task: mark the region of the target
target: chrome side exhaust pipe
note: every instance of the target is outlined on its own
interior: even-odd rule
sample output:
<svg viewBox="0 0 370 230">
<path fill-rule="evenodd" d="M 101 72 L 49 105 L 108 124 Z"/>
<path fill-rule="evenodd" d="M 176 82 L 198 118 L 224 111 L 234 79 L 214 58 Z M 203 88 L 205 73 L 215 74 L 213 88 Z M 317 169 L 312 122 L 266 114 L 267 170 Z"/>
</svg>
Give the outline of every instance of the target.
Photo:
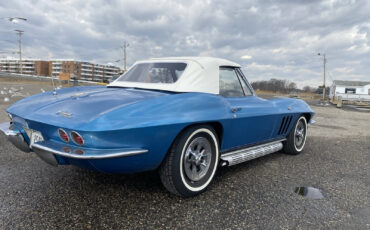
<svg viewBox="0 0 370 230">
<path fill-rule="evenodd" d="M 234 151 L 226 153 L 221 155 L 221 159 L 224 163 L 224 165 L 232 166 L 233 165 L 237 164 L 257 158 L 269 154 L 279 151 L 283 148 L 282 140 L 278 140 L 280 141 L 276 141 L 260 145 L 247 148 Z"/>
</svg>

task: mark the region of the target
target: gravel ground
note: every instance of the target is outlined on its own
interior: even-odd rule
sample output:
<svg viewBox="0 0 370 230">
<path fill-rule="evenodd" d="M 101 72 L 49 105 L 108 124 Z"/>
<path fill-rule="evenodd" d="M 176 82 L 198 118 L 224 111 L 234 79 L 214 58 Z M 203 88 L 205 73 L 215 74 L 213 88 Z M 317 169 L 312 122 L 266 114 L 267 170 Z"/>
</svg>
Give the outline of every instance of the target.
<svg viewBox="0 0 370 230">
<path fill-rule="evenodd" d="M 34 94 L 41 93 L 44 91 L 49 91 L 53 89 L 52 84 L 48 82 L 38 82 L 36 81 L 32 84 L 26 84 L 19 82 L 18 83 L 14 82 L 10 83 L 11 82 L 5 82 L 1 77 L 0 80 L 0 122 L 3 122 L 8 121 L 5 109 L 15 102 L 23 98 Z M 11 92 L 8 91 L 10 90 Z"/>
<path fill-rule="evenodd" d="M 138 229 L 172 229 L 177 228 L 200 229 L 364 229 L 370 229 L 370 113 L 341 110 L 330 106 L 326 107 L 312 106 L 316 113 L 316 123 L 310 127 L 305 151 L 297 156 L 289 156 L 282 153 L 276 153 L 232 167 L 220 168 L 214 182 L 208 191 L 194 198 L 184 199 L 169 194 L 163 187 L 157 174 L 152 172 L 130 175 L 109 175 L 85 170 L 70 166 L 53 167 L 44 163 L 34 155 L 21 152 L 6 141 L 4 136 L 0 134 L 0 229 Z M 314 200 L 293 193 L 295 186 L 310 186 L 320 189 L 324 195 L 324 199 Z M 32 94 L 40 91 L 41 86 L 35 85 L 23 86 L 25 92 Z M 6 104 L 0 97 L 0 111 L 5 108 L 15 101 L 14 97 Z M 1 111 L 0 122 L 6 121 L 6 114 Z M 0 90 L 5 84 L 1 83 Z"/>
</svg>

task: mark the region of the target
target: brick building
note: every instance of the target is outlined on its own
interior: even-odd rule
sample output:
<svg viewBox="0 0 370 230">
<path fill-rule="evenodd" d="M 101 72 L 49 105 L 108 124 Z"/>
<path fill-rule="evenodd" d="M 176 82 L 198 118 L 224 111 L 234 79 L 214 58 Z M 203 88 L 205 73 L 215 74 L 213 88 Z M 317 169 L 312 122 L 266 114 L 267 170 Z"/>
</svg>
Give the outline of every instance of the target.
<svg viewBox="0 0 370 230">
<path fill-rule="evenodd" d="M 76 79 L 101 82 L 104 81 L 108 81 L 114 77 L 120 75 L 122 72 L 119 67 L 107 65 L 95 64 L 88 62 L 78 61 L 71 59 L 62 59 L 46 61 L 44 60 L 34 60 L 29 59 L 25 60 L 22 60 L 22 74 L 41 76 L 49 76 L 58 77 L 60 73 L 68 73 L 71 77 L 75 77 Z M 0 71 L 12 73 L 20 73 L 20 68 L 18 59 L 0 59 Z"/>
</svg>

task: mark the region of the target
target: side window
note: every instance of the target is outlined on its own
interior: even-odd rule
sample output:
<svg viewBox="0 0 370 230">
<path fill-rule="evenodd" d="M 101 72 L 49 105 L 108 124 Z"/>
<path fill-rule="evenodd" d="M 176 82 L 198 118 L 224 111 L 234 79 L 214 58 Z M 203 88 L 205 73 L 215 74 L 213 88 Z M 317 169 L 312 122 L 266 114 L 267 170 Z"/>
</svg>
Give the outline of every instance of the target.
<svg viewBox="0 0 370 230">
<path fill-rule="evenodd" d="M 356 88 L 345 88 L 345 93 L 348 94 L 356 94 Z"/>
<path fill-rule="evenodd" d="M 239 77 L 243 90 L 245 94 L 245 95 L 249 96 L 253 95 L 250 89 L 245 81 L 244 77 L 243 77 L 239 71 L 241 70 L 237 71 L 236 71 Z"/>
<path fill-rule="evenodd" d="M 220 67 L 219 72 L 220 95 L 226 97 L 244 97 L 244 93 L 240 84 L 239 78 L 238 77 L 234 68 L 228 67 Z"/>
</svg>

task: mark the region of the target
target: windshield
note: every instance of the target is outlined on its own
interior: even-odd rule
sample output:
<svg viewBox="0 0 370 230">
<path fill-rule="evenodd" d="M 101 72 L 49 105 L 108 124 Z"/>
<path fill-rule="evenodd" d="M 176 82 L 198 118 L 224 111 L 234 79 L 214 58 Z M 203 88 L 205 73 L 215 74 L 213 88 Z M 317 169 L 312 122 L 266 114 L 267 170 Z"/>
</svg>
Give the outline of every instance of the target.
<svg viewBox="0 0 370 230">
<path fill-rule="evenodd" d="M 186 63 L 164 63 L 140 63 L 133 66 L 130 70 L 120 77 L 117 81 L 137 82 L 146 83 L 173 83 L 177 81 L 180 77 L 184 71 L 187 65 Z"/>
</svg>

